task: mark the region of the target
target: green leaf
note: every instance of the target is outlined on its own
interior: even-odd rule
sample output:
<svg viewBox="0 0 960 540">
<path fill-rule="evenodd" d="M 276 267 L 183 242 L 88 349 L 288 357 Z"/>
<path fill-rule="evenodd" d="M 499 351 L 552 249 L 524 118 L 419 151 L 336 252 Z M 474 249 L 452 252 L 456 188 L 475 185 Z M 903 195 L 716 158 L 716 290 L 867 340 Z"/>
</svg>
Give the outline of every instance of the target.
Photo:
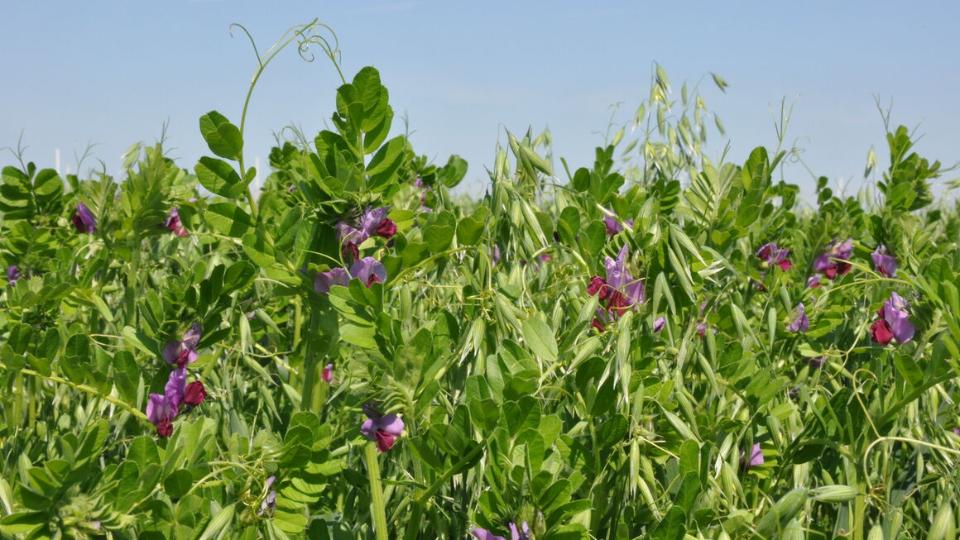
<svg viewBox="0 0 960 540">
<path fill-rule="evenodd" d="M 239 175 L 229 163 L 219 159 L 203 156 L 195 167 L 195 172 L 201 185 L 212 193 L 231 199 L 236 199 L 244 193 L 246 185 Z"/>
<path fill-rule="evenodd" d="M 228 159 L 236 160 L 240 158 L 242 153 L 243 142 L 240 130 L 225 117 L 217 111 L 212 111 L 200 117 L 199 124 L 201 133 L 211 151 L 218 156 Z"/>
<path fill-rule="evenodd" d="M 537 356 L 551 364 L 557 361 L 558 349 L 556 338 L 554 332 L 543 320 L 536 316 L 534 316 L 524 321 L 522 328 L 522 332 L 524 339 L 528 346 Z"/>
<path fill-rule="evenodd" d="M 237 238 L 243 237 L 253 226 L 253 220 L 245 211 L 233 203 L 229 202 L 220 202 L 211 204 L 206 207 L 206 211 L 202 215 L 205 222 L 214 230 L 219 233 L 230 237 Z"/>
<path fill-rule="evenodd" d="M 178 499 L 187 493 L 192 485 L 193 481 L 193 477 L 189 470 L 181 469 L 174 472 L 164 480 L 164 488 L 167 495 L 174 499 Z"/>
</svg>

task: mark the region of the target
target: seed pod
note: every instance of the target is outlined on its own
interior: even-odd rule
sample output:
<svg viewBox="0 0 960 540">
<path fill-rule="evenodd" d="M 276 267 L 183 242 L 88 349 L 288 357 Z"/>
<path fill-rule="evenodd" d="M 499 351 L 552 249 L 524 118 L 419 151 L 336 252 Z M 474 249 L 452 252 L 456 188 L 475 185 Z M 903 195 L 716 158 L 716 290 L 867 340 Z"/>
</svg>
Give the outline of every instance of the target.
<svg viewBox="0 0 960 540">
<path fill-rule="evenodd" d="M 771 507 L 764 515 L 761 519 L 758 524 L 757 530 L 760 535 L 766 538 L 773 538 L 774 534 L 783 530 L 788 522 L 792 519 L 799 513 L 806 501 L 808 496 L 808 490 L 800 488 L 792 490 L 786 494 Z"/>
<path fill-rule="evenodd" d="M 810 492 L 810 496 L 819 502 L 832 503 L 846 502 L 855 498 L 858 494 L 858 490 L 852 486 L 842 485 L 829 485 L 814 489 Z"/>
<path fill-rule="evenodd" d="M 934 518 L 933 523 L 928 533 L 927 540 L 954 540 L 956 537 L 954 514 L 948 501 L 942 505 Z"/>
<path fill-rule="evenodd" d="M 884 533 L 882 527 L 879 525 L 874 525 L 870 530 L 868 535 L 867 540 L 884 540 Z"/>
</svg>

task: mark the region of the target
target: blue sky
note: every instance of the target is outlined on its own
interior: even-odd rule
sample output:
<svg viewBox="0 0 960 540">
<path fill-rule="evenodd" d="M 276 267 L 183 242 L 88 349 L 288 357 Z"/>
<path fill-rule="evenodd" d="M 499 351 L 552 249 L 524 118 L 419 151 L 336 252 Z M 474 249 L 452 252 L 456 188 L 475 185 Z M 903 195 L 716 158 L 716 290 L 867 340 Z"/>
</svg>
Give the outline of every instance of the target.
<svg viewBox="0 0 960 540">
<path fill-rule="evenodd" d="M 776 144 L 773 122 L 783 97 L 795 109 L 787 138 L 804 149 L 803 159 L 815 173 L 859 184 L 869 147 L 883 150 L 883 130 L 873 96 L 893 105 L 893 120 L 919 129 L 919 151 L 951 164 L 960 159 L 960 58 L 955 40 L 960 2 L 599 2 L 321 1 L 260 2 L 207 0 L 155 2 L 93 0 L 84 2 L 7 2 L 0 23 L 0 146 L 14 146 L 23 129 L 28 159 L 52 167 L 55 148 L 60 148 L 64 170 L 89 142 L 97 143 L 93 153 L 115 171 L 122 153 L 132 142 L 155 140 L 169 120 L 168 139 L 180 164 L 188 169 L 205 150 L 196 118 L 214 108 L 236 121 L 255 61 L 247 43 L 227 30 L 231 22 L 244 23 L 264 50 L 288 27 L 317 17 L 337 29 L 348 76 L 366 64 L 379 68 L 396 112 L 409 116 L 415 148 L 439 161 L 456 152 L 470 161 L 469 184 L 476 190 L 486 182 L 483 165 L 489 165 L 504 129 L 551 128 L 557 154 L 576 166 L 588 164 L 607 124 L 612 104 L 620 102 L 629 113 L 646 93 L 653 61 L 664 65 L 676 87 L 685 80 L 695 83 L 713 70 L 731 83 L 725 95 L 703 82 L 708 107 L 721 116 L 731 140 L 731 160 L 742 161 L 752 146 Z M 247 156 L 266 158 L 276 130 L 293 121 L 313 135 L 330 115 L 338 79 L 328 62 L 305 63 L 290 49 L 271 66 L 255 94 L 248 120 Z M 801 166 L 788 168 L 788 179 L 809 189 L 811 178 Z M 710 148 L 716 155 L 722 148 L 715 136 Z"/>
</svg>

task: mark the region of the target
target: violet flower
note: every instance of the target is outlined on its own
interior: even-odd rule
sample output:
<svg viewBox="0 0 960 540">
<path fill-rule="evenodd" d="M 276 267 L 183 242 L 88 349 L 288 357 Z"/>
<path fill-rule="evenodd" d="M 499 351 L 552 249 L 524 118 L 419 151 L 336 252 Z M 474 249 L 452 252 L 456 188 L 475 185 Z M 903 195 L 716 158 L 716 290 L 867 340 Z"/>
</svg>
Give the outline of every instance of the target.
<svg viewBox="0 0 960 540">
<path fill-rule="evenodd" d="M 377 447 L 379 452 L 383 453 L 388 451 L 394 446 L 396 439 L 402 435 L 404 428 L 404 424 L 401 418 L 395 414 L 382 415 L 375 407 L 369 404 L 365 404 L 363 410 L 368 419 L 364 421 L 360 428 L 361 434 L 369 440 L 376 442 Z"/>
<path fill-rule="evenodd" d="M 388 239 L 392 237 L 396 232 L 397 228 L 395 223 L 387 217 L 388 209 L 384 207 L 373 209 L 367 209 L 360 218 L 360 230 L 368 237 L 376 235 Z"/>
<path fill-rule="evenodd" d="M 386 270 L 382 264 L 374 258 L 368 256 L 358 260 L 351 266 L 350 273 L 353 277 L 358 279 L 368 288 L 375 283 L 384 283 L 387 277 Z"/>
<path fill-rule="evenodd" d="M 645 299 L 643 281 L 634 278 L 626 267 L 629 251 L 628 246 L 624 245 L 615 260 L 607 256 L 605 260 L 606 278 L 607 284 L 617 292 L 621 293 L 622 298 L 611 299 L 611 303 L 615 303 L 620 308 L 625 308 L 637 304 L 643 303 Z"/>
<path fill-rule="evenodd" d="M 776 265 L 783 271 L 787 271 L 792 267 L 792 263 L 789 259 L 789 249 L 778 247 L 776 243 L 767 243 L 760 247 L 755 255 L 767 265 Z"/>
<path fill-rule="evenodd" d="M 653 329 L 654 333 L 658 333 L 662 331 L 665 327 L 666 321 L 665 317 L 661 316 L 654 320 Z"/>
<path fill-rule="evenodd" d="M 260 506 L 258 513 L 259 516 L 268 515 L 272 515 L 276 505 L 276 499 L 277 495 L 275 490 L 271 488 L 277 479 L 272 475 L 266 479 L 264 487 L 266 494 Z"/>
<path fill-rule="evenodd" d="M 901 344 L 908 342 L 912 339 L 915 333 L 915 327 L 909 320 L 908 304 L 901 296 L 894 292 L 878 311 L 879 318 L 871 325 L 871 336 L 873 341 L 884 346 L 894 339 Z"/>
<path fill-rule="evenodd" d="M 820 274 L 814 274 L 808 279 L 806 284 L 807 288 L 815 289 L 821 287 L 820 278 L 821 278 Z"/>
<path fill-rule="evenodd" d="M 888 254 L 885 246 L 881 244 L 876 249 L 871 255 L 872 260 L 876 271 L 882 276 L 887 277 L 894 277 L 897 267 L 897 263 L 896 258 Z"/>
<path fill-rule="evenodd" d="M 21 276 L 18 266 L 14 264 L 9 266 L 6 270 L 6 277 L 9 285 L 14 286 L 17 282 Z"/>
<path fill-rule="evenodd" d="M 314 288 L 317 293 L 328 294 L 331 287 L 335 285 L 342 286 L 348 286 L 350 279 L 350 274 L 343 268 L 337 267 L 324 272 L 318 272 L 315 277 Z"/>
<path fill-rule="evenodd" d="M 175 412 L 179 410 L 179 405 L 183 403 L 186 392 L 186 368 L 180 367 L 171 371 L 166 385 L 164 394 L 171 406 L 174 408 Z"/>
<path fill-rule="evenodd" d="M 154 393 L 150 393 L 146 408 L 146 415 L 149 421 L 155 426 L 157 434 L 161 437 L 169 437 L 172 433 L 172 421 L 177 415 L 176 409 L 165 395 Z"/>
<path fill-rule="evenodd" d="M 827 251 L 821 254 L 814 262 L 813 268 L 816 272 L 821 273 L 832 280 L 849 272 L 851 267 L 848 261 L 852 255 L 853 247 L 853 242 L 851 238 L 841 243 L 833 242 L 832 241 Z"/>
<path fill-rule="evenodd" d="M 794 318 L 787 327 L 788 331 L 795 333 L 802 333 L 808 331 L 810 323 L 804 307 L 803 303 L 799 303 L 796 308 Z"/>
<path fill-rule="evenodd" d="M 198 323 L 194 323 L 185 333 L 182 341 L 175 341 L 167 343 L 163 351 L 163 357 L 168 363 L 173 364 L 179 367 L 183 367 L 195 361 L 198 357 L 197 348 L 202 332 L 202 326 Z"/>
<path fill-rule="evenodd" d="M 333 380 L 333 375 L 334 365 L 331 363 L 329 363 L 323 368 L 321 376 L 323 381 L 328 384 L 331 384 Z"/>
<path fill-rule="evenodd" d="M 83 202 L 78 202 L 77 205 L 76 210 L 72 218 L 72 222 L 77 232 L 81 233 L 92 234 L 96 232 L 96 220 L 94 216 L 87 206 Z"/>
<path fill-rule="evenodd" d="M 740 461 L 742 468 L 749 469 L 760 466 L 764 464 L 764 459 L 760 443 L 754 443 L 752 447 L 749 459 L 748 460 L 745 454 L 741 449 Z"/>
<path fill-rule="evenodd" d="M 165 223 L 165 227 L 178 237 L 186 237 L 190 234 L 183 225 L 177 208 L 172 208 L 168 217 Z"/>
<path fill-rule="evenodd" d="M 515 522 L 511 522 L 507 525 L 510 531 L 510 540 L 530 540 L 532 536 L 527 522 L 523 522 L 519 530 L 518 529 Z M 506 540 L 505 537 L 496 535 L 488 530 L 477 527 L 472 529 L 471 533 L 477 540 Z"/>
<path fill-rule="evenodd" d="M 708 327 L 705 321 L 699 321 L 696 327 L 696 331 L 699 336 L 701 337 L 705 337 Z"/>
<path fill-rule="evenodd" d="M 492 265 L 494 266 L 498 265 L 501 259 L 501 251 L 498 245 L 495 244 L 491 251 L 491 255 Z"/>
<path fill-rule="evenodd" d="M 808 362 L 811 367 L 815 369 L 819 369 L 822 368 L 826 361 L 826 357 L 821 355 L 821 356 L 814 357 L 809 359 Z"/>
<path fill-rule="evenodd" d="M 606 230 L 606 234 L 609 236 L 613 236 L 624 230 L 621 223 L 614 217 L 610 216 L 606 216 L 603 220 Z"/>
</svg>

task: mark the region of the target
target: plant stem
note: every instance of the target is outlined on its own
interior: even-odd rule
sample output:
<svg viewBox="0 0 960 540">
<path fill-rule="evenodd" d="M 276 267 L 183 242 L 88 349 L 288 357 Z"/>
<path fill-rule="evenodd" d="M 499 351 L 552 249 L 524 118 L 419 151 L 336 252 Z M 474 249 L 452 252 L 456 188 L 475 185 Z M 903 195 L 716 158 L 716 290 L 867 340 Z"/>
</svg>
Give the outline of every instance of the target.
<svg viewBox="0 0 960 540">
<path fill-rule="evenodd" d="M 112 396 L 102 394 L 96 389 L 85 384 L 78 384 L 58 376 L 52 375 L 46 375 L 28 368 L 21 368 L 18 373 L 31 376 L 48 381 L 69 386 L 75 390 L 93 395 L 100 398 L 125 410 L 134 416 L 145 422 L 149 420 L 144 413 L 127 403 Z M 6 368 L 6 366 L 0 364 L 0 367 Z"/>
<path fill-rule="evenodd" d="M 317 408 L 314 402 L 314 397 L 318 380 L 318 363 L 316 347 L 316 334 L 319 330 L 320 318 L 314 302 L 310 302 L 310 320 L 305 354 L 304 357 L 304 375 L 303 386 L 301 394 L 302 399 L 301 406 L 301 410 L 312 410 L 316 411 Z"/>
<path fill-rule="evenodd" d="M 373 442 L 368 442 L 365 446 L 364 450 L 371 492 L 371 510 L 375 535 L 377 540 L 388 540 L 386 515 L 382 489 L 376 444 Z"/>
</svg>

